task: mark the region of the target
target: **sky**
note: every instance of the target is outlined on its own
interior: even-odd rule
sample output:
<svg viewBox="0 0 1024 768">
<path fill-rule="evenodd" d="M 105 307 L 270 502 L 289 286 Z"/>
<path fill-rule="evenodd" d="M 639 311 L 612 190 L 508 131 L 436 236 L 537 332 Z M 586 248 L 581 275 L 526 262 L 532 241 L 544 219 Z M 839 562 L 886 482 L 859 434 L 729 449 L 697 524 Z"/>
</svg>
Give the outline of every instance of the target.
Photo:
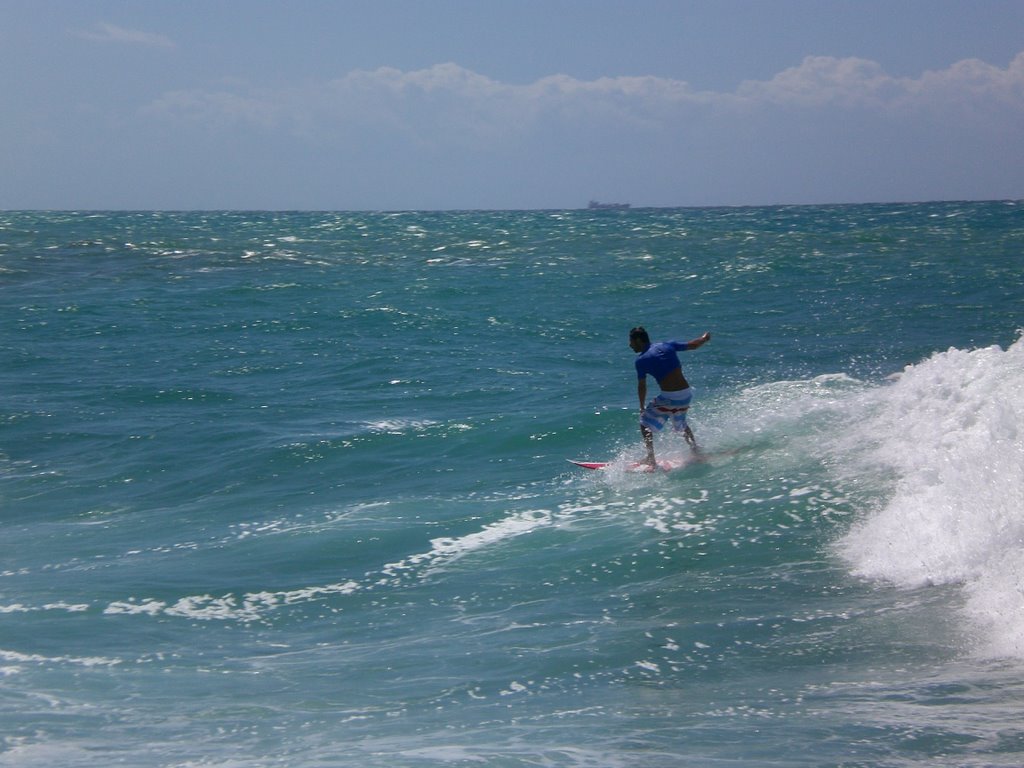
<svg viewBox="0 0 1024 768">
<path fill-rule="evenodd" d="M 0 209 L 122 209 L 401 210 L 578 208 L 592 199 L 643 206 L 759 205 L 1024 198 L 1024 0 L 277 0 L 0 0 Z"/>
</svg>

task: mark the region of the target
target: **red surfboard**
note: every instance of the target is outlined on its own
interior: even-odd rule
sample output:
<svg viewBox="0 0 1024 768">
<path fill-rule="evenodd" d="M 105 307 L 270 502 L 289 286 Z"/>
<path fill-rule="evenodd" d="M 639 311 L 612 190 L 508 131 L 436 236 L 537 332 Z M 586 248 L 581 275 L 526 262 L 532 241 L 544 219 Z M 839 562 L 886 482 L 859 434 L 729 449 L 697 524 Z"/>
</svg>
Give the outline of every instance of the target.
<svg viewBox="0 0 1024 768">
<path fill-rule="evenodd" d="M 674 459 L 661 459 L 657 461 L 657 469 L 663 471 L 670 471 L 684 467 L 693 462 L 693 459 L 688 460 Z M 621 464 L 615 462 L 594 462 L 590 461 L 568 460 L 573 464 L 584 469 L 595 470 L 600 470 Z M 655 470 L 651 466 L 644 462 L 632 462 L 624 465 L 625 471 L 630 472 L 652 472 Z"/>
</svg>

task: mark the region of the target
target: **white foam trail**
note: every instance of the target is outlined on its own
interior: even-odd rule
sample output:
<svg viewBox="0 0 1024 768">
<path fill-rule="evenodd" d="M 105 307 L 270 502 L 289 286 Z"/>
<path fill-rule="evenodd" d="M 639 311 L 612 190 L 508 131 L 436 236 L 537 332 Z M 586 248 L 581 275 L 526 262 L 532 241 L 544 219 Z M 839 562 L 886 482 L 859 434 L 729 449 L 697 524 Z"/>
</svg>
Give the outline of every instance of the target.
<svg viewBox="0 0 1024 768">
<path fill-rule="evenodd" d="M 460 537 L 431 539 L 429 551 L 412 555 L 401 561 L 384 565 L 379 573 L 368 573 L 364 582 L 349 580 L 333 584 L 317 585 L 293 590 L 252 592 L 241 595 L 190 595 L 171 602 L 151 598 L 116 601 L 107 605 L 103 613 L 111 615 L 166 615 L 206 621 L 211 620 L 253 622 L 263 620 L 272 611 L 284 606 L 307 603 L 338 595 L 351 595 L 364 590 L 396 585 L 410 575 L 424 578 L 470 553 L 502 542 L 551 524 L 553 516 L 546 509 L 518 513 Z"/>
<path fill-rule="evenodd" d="M 408 430 L 415 431 L 422 431 L 438 424 L 438 422 L 427 419 L 419 419 L 398 418 L 394 419 L 387 419 L 365 423 L 365 427 L 371 432 L 393 434 L 401 434 Z"/>
<path fill-rule="evenodd" d="M 864 409 L 865 418 L 854 424 L 846 438 L 861 442 L 857 451 L 878 471 L 892 475 L 893 490 L 880 506 L 839 542 L 839 549 L 857 575 L 908 587 L 937 584 L 964 584 L 967 613 L 984 628 L 988 651 L 1002 655 L 1024 656 L 1024 338 L 1004 350 L 997 346 L 969 351 L 950 349 L 906 370 L 889 385 L 874 391 Z"/>
<path fill-rule="evenodd" d="M 89 604 L 74 604 L 61 601 L 40 606 L 27 606 L 21 603 L 0 606 L 0 614 L 11 613 L 25 613 L 45 611 L 83 612 L 89 609 Z"/>
<path fill-rule="evenodd" d="M 32 663 L 48 666 L 55 664 L 70 664 L 86 667 L 105 666 L 109 667 L 118 665 L 122 663 L 122 659 L 98 656 L 89 657 L 73 656 L 48 656 L 37 654 L 27 654 L 15 651 L 0 649 L 0 661 L 22 664 Z"/>
<path fill-rule="evenodd" d="M 484 526 L 481 530 L 455 538 L 439 538 L 431 540 L 431 547 L 429 551 L 411 556 L 399 562 L 387 564 L 382 570 L 387 579 L 382 579 L 379 583 L 383 585 L 401 573 L 414 568 L 421 569 L 424 576 L 428 576 L 436 569 L 444 565 L 451 563 L 469 553 L 507 539 L 528 533 L 539 527 L 550 525 L 552 521 L 551 514 L 548 510 L 529 510 L 514 514 L 497 522 Z"/>
</svg>

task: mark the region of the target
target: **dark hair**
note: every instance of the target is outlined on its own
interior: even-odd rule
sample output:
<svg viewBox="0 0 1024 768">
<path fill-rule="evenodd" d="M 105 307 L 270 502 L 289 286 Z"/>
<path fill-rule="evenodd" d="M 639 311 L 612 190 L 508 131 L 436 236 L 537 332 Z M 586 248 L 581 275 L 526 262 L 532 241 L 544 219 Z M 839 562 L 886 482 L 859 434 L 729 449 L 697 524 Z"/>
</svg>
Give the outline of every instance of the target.
<svg viewBox="0 0 1024 768">
<path fill-rule="evenodd" d="M 642 344 L 649 345 L 650 341 L 647 331 L 641 326 L 638 326 L 631 329 L 629 337 L 631 342 L 635 339 L 639 339 Z"/>
</svg>

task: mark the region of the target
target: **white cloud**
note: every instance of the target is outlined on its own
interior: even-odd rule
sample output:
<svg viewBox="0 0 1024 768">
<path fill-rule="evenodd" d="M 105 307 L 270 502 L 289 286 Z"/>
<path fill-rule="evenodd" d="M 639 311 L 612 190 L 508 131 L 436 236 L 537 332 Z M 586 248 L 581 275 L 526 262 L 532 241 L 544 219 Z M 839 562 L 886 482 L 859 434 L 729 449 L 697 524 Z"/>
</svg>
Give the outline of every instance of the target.
<svg viewBox="0 0 1024 768">
<path fill-rule="evenodd" d="M 135 135 L 146 136 L 165 153 L 174 152 L 198 174 L 200 153 L 227 178 L 234 168 L 265 175 L 265 187 L 281 188 L 280 178 L 298 178 L 314 200 L 340 200 L 335 205 L 405 207 L 562 205 L 591 197 L 622 196 L 636 203 L 672 204 L 943 199 L 1022 196 L 1024 188 L 1024 52 L 1005 68 L 969 60 L 913 78 L 891 76 L 875 61 L 814 56 L 768 80 L 744 83 L 732 92 L 697 91 L 684 81 L 657 77 L 612 77 L 588 80 L 557 74 L 524 84 L 505 83 L 451 63 L 414 71 L 385 68 L 353 71 L 339 78 L 292 87 L 263 88 L 232 81 L 217 88 L 170 92 L 149 104 Z"/>
<path fill-rule="evenodd" d="M 768 81 L 749 81 L 742 84 L 736 93 L 750 102 L 781 105 L 824 106 L 875 109 L 879 108 L 902 109 L 988 103 L 994 107 L 1009 107 L 1019 112 L 1024 111 L 1024 53 L 1020 53 L 1005 70 L 975 59 L 960 61 L 944 70 L 926 72 L 919 78 L 898 78 L 887 75 L 877 62 L 856 58 L 808 57 L 799 66 L 785 70 Z"/>
<path fill-rule="evenodd" d="M 927 73 L 915 84 L 919 94 L 933 100 L 943 98 L 974 106 L 983 106 L 1008 108 L 1019 113 L 1024 107 L 1024 51 L 1004 70 L 975 59 L 961 61 L 945 70 Z"/>
<path fill-rule="evenodd" d="M 174 48 L 175 44 L 172 40 L 162 35 L 124 28 L 107 22 L 100 22 L 87 29 L 75 32 L 78 37 L 95 42 L 140 45 L 164 48 Z"/>
<path fill-rule="evenodd" d="M 536 130 L 545 130 L 554 122 L 569 126 L 584 122 L 602 130 L 614 125 L 619 130 L 648 130 L 672 121 L 680 109 L 712 107 L 717 102 L 736 102 L 736 97 L 694 92 L 686 82 L 654 77 L 621 77 L 584 81 L 564 75 L 549 76 L 525 85 L 503 83 L 448 62 L 427 69 L 407 72 L 387 67 L 374 70 L 358 70 L 319 85 L 273 90 L 246 88 L 181 91 L 165 94 L 143 109 L 148 114 L 206 125 L 211 128 L 248 125 L 265 129 L 283 129 L 307 139 L 330 142 L 332 137 L 344 137 L 347 131 L 377 127 L 424 143 L 481 143 L 527 135 Z"/>
<path fill-rule="evenodd" d="M 538 122 L 559 121 L 570 124 L 592 119 L 630 129 L 672 126 L 682 119 L 701 119 L 711 114 L 739 116 L 765 107 L 863 110 L 867 113 L 920 110 L 956 111 L 962 108 L 1008 110 L 1024 116 L 1024 52 L 1006 70 L 974 60 L 961 61 L 944 70 L 924 73 L 919 79 L 890 77 L 877 62 L 854 58 L 812 57 L 766 81 L 746 81 L 733 93 L 695 91 L 684 81 L 654 77 L 618 77 L 586 81 L 557 74 L 523 85 L 503 83 L 450 63 L 408 73 L 392 68 L 356 71 L 318 86 L 257 92 L 193 91 L 168 94 L 150 105 L 149 110 L 216 125 L 239 122 L 297 130 L 308 137 L 327 135 L 343 126 L 378 123 L 425 137 L 440 129 L 487 137 L 525 132 Z"/>
<path fill-rule="evenodd" d="M 738 95 L 753 102 L 777 104 L 814 105 L 869 106 L 881 104 L 904 90 L 904 86 L 886 74 L 877 62 L 855 58 L 840 59 L 821 56 L 806 58 L 800 66 L 787 69 L 768 81 L 746 81 L 738 89 Z"/>
</svg>

